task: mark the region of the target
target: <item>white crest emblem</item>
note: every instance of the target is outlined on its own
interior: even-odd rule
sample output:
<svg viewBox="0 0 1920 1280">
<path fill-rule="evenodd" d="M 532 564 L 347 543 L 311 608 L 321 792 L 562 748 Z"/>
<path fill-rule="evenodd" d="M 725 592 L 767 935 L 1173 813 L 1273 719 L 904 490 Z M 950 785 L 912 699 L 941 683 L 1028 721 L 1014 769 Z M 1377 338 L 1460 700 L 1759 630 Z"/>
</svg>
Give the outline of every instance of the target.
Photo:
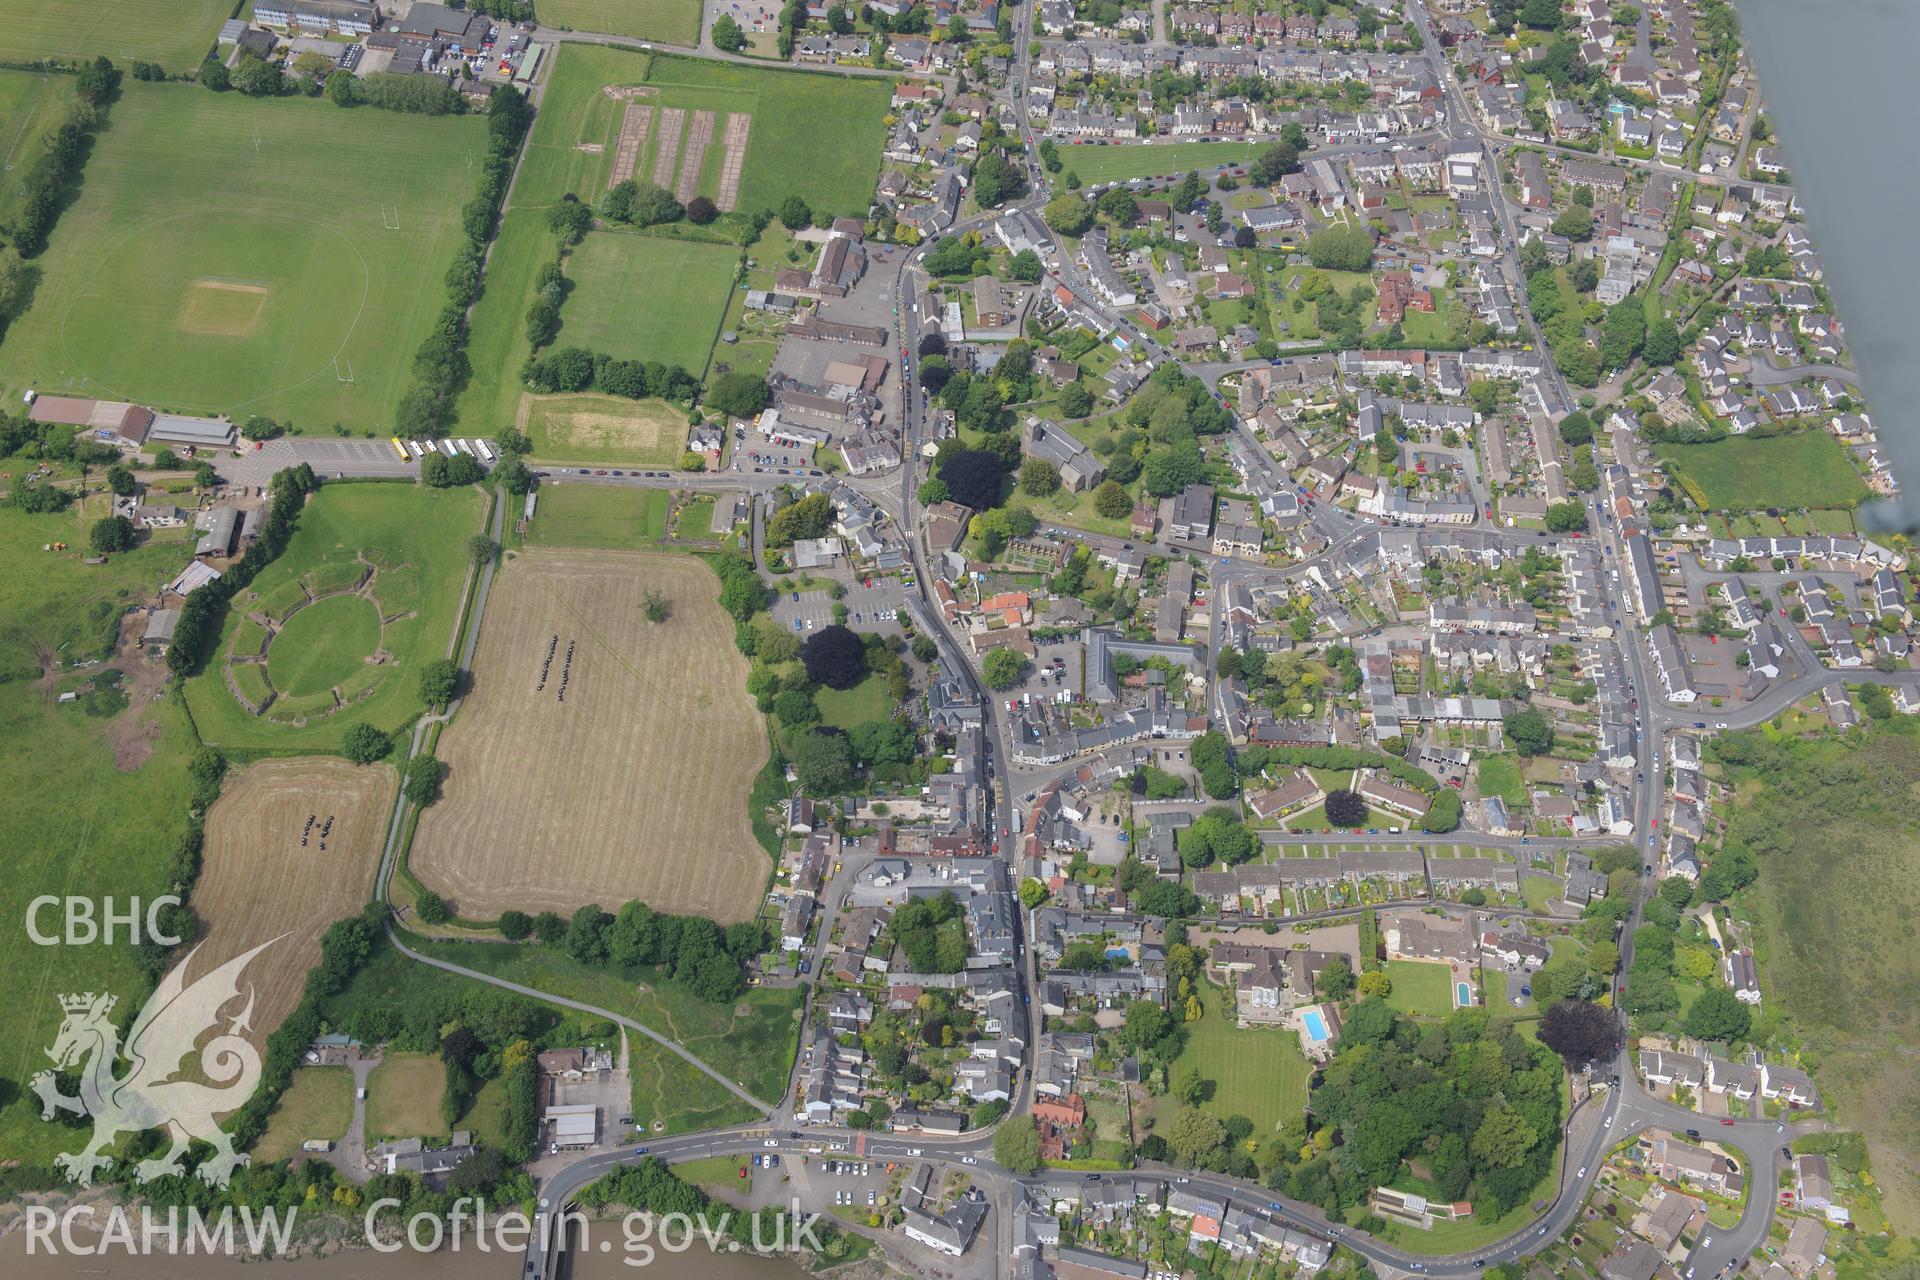
<svg viewBox="0 0 1920 1280">
<path fill-rule="evenodd" d="M 124 1049 L 110 1017 L 118 997 L 90 992 L 59 997 L 65 1016 L 53 1046 L 45 1051 L 56 1067 L 34 1075 L 30 1085 L 43 1101 L 42 1119 L 51 1121 L 59 1109 L 94 1118 L 95 1129 L 84 1151 L 57 1155 L 54 1162 L 79 1186 L 91 1186 L 96 1171 L 112 1161 L 104 1152 L 123 1133 L 165 1127 L 171 1144 L 163 1155 L 138 1163 L 135 1174 L 141 1183 L 182 1171 L 180 1158 L 193 1138 L 213 1145 L 216 1154 L 199 1166 L 198 1175 L 210 1185 L 221 1188 L 249 1157 L 234 1151 L 230 1137 L 217 1126 L 215 1115 L 235 1111 L 250 1097 L 262 1074 L 259 1053 L 241 1033 L 249 1030 L 255 995 L 249 985 L 245 1005 L 220 1032 L 201 1045 L 202 1036 L 222 1023 L 221 1009 L 240 996 L 239 977 L 253 959 L 277 937 L 226 963 L 187 986 L 184 975 L 198 947 L 167 973 L 128 1031 Z M 55 1070 L 80 1068 L 79 1096 L 70 1097 L 58 1092 Z M 183 1058 L 197 1051 L 199 1070 L 211 1084 L 177 1078 Z M 130 1074 L 118 1079 L 115 1070 L 122 1056 L 133 1066 Z"/>
</svg>

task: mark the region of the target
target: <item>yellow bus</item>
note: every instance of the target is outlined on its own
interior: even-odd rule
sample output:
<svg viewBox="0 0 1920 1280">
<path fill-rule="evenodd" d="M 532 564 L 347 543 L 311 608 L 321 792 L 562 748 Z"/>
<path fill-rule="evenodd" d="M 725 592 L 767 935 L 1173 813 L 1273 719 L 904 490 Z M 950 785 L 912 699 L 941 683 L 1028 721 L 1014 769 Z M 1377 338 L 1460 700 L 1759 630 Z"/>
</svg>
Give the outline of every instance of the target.
<svg viewBox="0 0 1920 1280">
<path fill-rule="evenodd" d="M 399 460 L 404 463 L 411 461 L 411 456 L 399 438 L 390 438 L 390 443 L 395 450 Z"/>
</svg>

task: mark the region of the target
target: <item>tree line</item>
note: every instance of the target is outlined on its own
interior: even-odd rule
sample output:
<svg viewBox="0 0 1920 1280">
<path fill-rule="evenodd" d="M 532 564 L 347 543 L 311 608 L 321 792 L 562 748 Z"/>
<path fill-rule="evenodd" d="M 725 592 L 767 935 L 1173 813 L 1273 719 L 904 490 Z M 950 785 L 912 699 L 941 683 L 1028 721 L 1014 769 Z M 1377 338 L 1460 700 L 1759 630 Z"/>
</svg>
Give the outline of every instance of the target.
<svg viewBox="0 0 1920 1280">
<path fill-rule="evenodd" d="M 266 516 L 257 539 L 222 576 L 192 591 L 185 599 L 167 655 L 168 670 L 179 676 L 190 675 L 200 667 L 219 634 L 224 606 L 284 551 L 294 532 L 297 516 L 308 494 L 317 490 L 321 483 L 307 463 L 275 473 L 270 482 Z"/>
<path fill-rule="evenodd" d="M 395 417 L 398 434 L 436 438 L 444 434 L 455 420 L 455 400 L 472 372 L 465 349 L 467 339 L 466 312 L 479 293 L 488 245 L 497 227 L 499 211 L 533 112 L 523 96 L 509 86 L 496 91 L 488 111 L 488 141 L 476 194 L 462 208 L 463 241 L 445 278 L 448 297 L 432 331 L 417 350 L 413 364 L 413 385 L 402 397 Z"/>
<path fill-rule="evenodd" d="M 745 966 L 767 946 L 766 930 L 755 920 L 723 927 L 704 917 L 660 912 L 635 899 L 610 914 L 594 903 L 580 908 L 569 919 L 548 911 L 532 917 L 510 909 L 499 919 L 502 934 L 515 942 L 532 936 L 541 944 L 558 948 L 583 965 L 629 971 L 646 965 L 665 969 L 670 979 L 701 999 L 714 1003 L 729 1003 L 745 989 Z"/>
<path fill-rule="evenodd" d="M 75 99 L 64 107 L 64 117 L 46 137 L 39 154 L 26 164 L 18 185 L 21 198 L 20 211 L 7 231 L 13 248 L 21 258 L 33 258 L 45 248 L 49 234 L 84 163 L 92 139 L 106 123 L 106 109 L 117 95 L 122 76 L 109 59 L 101 56 L 77 69 Z M 4 283 L 12 271 L 0 259 L 0 327 L 24 306 L 25 297 Z"/>
</svg>

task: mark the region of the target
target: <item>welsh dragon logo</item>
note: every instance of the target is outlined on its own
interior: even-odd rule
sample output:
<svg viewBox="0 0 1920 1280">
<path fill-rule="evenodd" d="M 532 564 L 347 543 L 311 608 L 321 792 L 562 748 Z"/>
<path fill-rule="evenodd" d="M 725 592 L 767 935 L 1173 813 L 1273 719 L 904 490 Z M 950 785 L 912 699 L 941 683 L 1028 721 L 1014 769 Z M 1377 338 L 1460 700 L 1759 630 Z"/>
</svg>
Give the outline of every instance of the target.
<svg viewBox="0 0 1920 1280">
<path fill-rule="evenodd" d="M 96 1128 L 84 1151 L 57 1155 L 54 1162 L 80 1187 L 91 1186 L 96 1171 L 112 1162 L 105 1152 L 124 1133 L 165 1127 L 172 1145 L 163 1155 L 139 1162 L 134 1172 L 141 1183 L 182 1171 L 181 1158 L 192 1138 L 212 1144 L 216 1153 L 197 1168 L 200 1179 L 221 1188 L 250 1157 L 234 1151 L 231 1138 L 216 1124 L 215 1116 L 235 1111 L 250 1097 L 262 1074 L 259 1053 L 241 1033 L 249 1030 L 255 994 L 249 985 L 245 1005 L 220 1033 L 201 1044 L 202 1037 L 222 1023 L 221 1010 L 240 996 L 239 977 L 254 957 L 278 939 L 273 939 L 220 966 L 188 986 L 184 976 L 199 948 L 190 953 L 165 976 L 128 1031 L 124 1049 L 110 1017 L 118 997 L 90 992 L 59 997 L 66 1016 L 48 1053 L 55 1066 L 34 1076 L 30 1085 L 42 1100 L 44 1121 L 62 1110 L 93 1118 Z M 79 1096 L 60 1094 L 55 1071 L 80 1066 Z M 212 1084 L 178 1078 L 183 1059 L 196 1051 L 201 1074 Z M 116 1067 L 123 1056 L 133 1067 L 123 1079 L 116 1076 Z"/>
</svg>

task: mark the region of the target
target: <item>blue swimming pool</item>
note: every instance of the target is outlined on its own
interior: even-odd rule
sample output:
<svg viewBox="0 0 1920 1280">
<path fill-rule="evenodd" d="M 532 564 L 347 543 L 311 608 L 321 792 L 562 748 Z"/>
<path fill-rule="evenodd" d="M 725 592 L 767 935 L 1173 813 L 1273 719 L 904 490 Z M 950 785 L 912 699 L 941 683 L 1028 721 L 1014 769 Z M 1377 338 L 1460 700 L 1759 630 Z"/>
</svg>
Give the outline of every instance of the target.
<svg viewBox="0 0 1920 1280">
<path fill-rule="evenodd" d="M 1316 1009 L 1309 1009 L 1302 1014 L 1303 1022 L 1310 1039 L 1315 1043 L 1325 1043 L 1329 1038 L 1326 1022 L 1320 1011 Z"/>
<path fill-rule="evenodd" d="M 1471 988 L 1467 982 L 1459 982 L 1456 986 L 1457 1005 L 1463 1008 L 1471 1006 L 1472 1002 Z"/>
</svg>

